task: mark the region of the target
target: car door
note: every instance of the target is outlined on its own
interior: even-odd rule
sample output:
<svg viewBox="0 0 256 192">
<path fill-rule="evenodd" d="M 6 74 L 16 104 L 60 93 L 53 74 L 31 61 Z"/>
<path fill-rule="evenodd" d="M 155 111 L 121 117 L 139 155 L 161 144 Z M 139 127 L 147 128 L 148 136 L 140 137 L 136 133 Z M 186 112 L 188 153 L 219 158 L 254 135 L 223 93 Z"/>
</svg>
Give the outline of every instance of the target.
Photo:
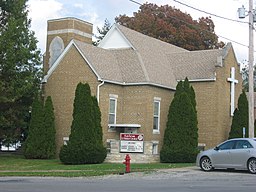
<svg viewBox="0 0 256 192">
<path fill-rule="evenodd" d="M 235 141 L 228 141 L 215 148 L 214 153 L 213 152 L 211 159 L 212 157 L 212 162 L 214 167 L 217 168 L 225 168 L 229 167 L 231 163 L 231 159 L 230 152 L 233 148 L 235 144 Z"/>
<path fill-rule="evenodd" d="M 230 153 L 231 160 L 232 162 L 232 168 L 246 168 L 247 166 L 247 160 L 250 158 L 251 154 L 250 154 L 253 147 L 250 143 L 249 141 L 245 140 L 237 140 L 234 150 L 233 149 Z"/>
</svg>

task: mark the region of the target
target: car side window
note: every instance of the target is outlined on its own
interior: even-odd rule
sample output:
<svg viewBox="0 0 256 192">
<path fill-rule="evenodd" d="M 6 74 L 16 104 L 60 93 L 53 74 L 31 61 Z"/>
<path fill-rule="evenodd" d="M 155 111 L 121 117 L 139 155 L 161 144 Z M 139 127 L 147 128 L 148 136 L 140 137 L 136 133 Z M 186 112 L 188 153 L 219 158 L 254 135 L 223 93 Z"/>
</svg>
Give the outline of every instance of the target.
<svg viewBox="0 0 256 192">
<path fill-rule="evenodd" d="M 218 147 L 219 150 L 228 150 L 233 148 L 235 143 L 234 141 L 228 141 L 224 143 L 219 146 Z"/>
<path fill-rule="evenodd" d="M 238 149 L 242 149 L 253 148 L 253 147 L 248 141 L 244 140 L 240 140 L 236 142 L 236 147 L 234 148 Z"/>
</svg>

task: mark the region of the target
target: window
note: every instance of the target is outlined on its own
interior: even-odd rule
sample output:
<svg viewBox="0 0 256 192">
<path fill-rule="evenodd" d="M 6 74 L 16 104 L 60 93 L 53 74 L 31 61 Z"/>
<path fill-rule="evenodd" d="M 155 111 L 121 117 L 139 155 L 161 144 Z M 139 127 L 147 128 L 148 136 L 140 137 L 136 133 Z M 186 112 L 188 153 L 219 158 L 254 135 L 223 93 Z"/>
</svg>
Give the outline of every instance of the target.
<svg viewBox="0 0 256 192">
<path fill-rule="evenodd" d="M 56 36 L 51 42 L 49 48 L 50 55 L 49 62 L 49 68 L 51 67 L 61 54 L 63 51 L 65 47 L 64 48 L 64 43 L 62 39 L 58 36 Z"/>
<path fill-rule="evenodd" d="M 222 144 L 218 147 L 220 150 L 228 150 L 233 149 L 235 142 L 236 141 L 228 141 Z"/>
<path fill-rule="evenodd" d="M 158 153 L 158 146 L 159 142 L 158 141 L 154 141 L 152 145 L 152 153 L 153 155 L 157 155 Z"/>
<path fill-rule="evenodd" d="M 106 150 L 107 148 L 107 153 L 111 153 L 111 140 L 107 139 L 107 143 Z"/>
<path fill-rule="evenodd" d="M 112 96 L 110 97 L 109 106 L 109 118 L 108 123 L 111 124 L 116 124 L 116 116 L 117 100 L 117 96 Z"/>
<path fill-rule="evenodd" d="M 158 98 L 159 99 L 154 99 L 154 106 L 153 121 L 153 132 L 155 133 L 159 133 L 160 127 L 160 99 Z"/>
<path fill-rule="evenodd" d="M 248 141 L 244 140 L 240 140 L 236 142 L 236 149 L 242 149 L 253 148 L 253 147 Z"/>
</svg>

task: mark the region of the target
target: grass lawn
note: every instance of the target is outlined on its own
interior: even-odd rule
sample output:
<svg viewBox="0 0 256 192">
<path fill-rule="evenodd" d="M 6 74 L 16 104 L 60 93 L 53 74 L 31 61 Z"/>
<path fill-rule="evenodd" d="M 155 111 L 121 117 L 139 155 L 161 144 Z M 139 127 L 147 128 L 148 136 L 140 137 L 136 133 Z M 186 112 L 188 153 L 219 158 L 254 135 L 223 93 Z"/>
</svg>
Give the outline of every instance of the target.
<svg viewBox="0 0 256 192">
<path fill-rule="evenodd" d="M 66 165 L 62 164 L 59 160 L 55 159 L 51 160 L 25 159 L 23 155 L 6 155 L 0 154 L 0 176 L 51 176 L 72 177 L 95 176 L 111 174 L 117 174 L 125 172 L 125 165 L 121 164 L 108 163 L 96 164 L 72 165 Z M 170 164 L 156 163 L 151 163 L 149 164 L 131 164 L 131 172 L 150 172 L 154 171 L 158 169 L 165 169 L 183 167 L 192 166 L 195 164 L 189 163 Z"/>
</svg>

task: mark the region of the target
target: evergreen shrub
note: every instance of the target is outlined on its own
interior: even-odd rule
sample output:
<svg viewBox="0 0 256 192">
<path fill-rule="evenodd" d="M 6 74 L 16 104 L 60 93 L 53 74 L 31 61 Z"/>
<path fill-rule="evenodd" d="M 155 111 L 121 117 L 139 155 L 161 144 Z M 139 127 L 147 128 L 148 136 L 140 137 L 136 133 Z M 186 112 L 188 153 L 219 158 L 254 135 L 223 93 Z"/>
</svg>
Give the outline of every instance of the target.
<svg viewBox="0 0 256 192">
<path fill-rule="evenodd" d="M 101 118 L 97 100 L 95 103 L 95 98 L 91 96 L 89 84 L 85 84 L 79 83 L 76 88 L 74 104 L 73 113 L 73 119 L 71 127 L 71 133 L 69 137 L 69 142 L 61 148 L 59 156 L 61 161 L 65 164 L 90 164 L 101 163 L 105 160 L 107 152 L 105 147 L 103 146 L 102 137 L 102 129 L 100 123 L 100 118 Z"/>
<path fill-rule="evenodd" d="M 45 158 L 50 159 L 50 158 L 54 158 L 56 154 L 56 136 L 55 121 L 54 110 L 52 100 L 50 96 L 48 96 L 45 102 L 44 111 L 44 130 L 45 140 L 44 144 L 45 152 Z"/>
<path fill-rule="evenodd" d="M 41 146 L 43 138 L 42 132 L 43 126 L 43 104 L 40 99 L 35 99 L 32 105 L 32 108 L 31 117 L 29 129 L 28 136 L 25 142 L 25 146 L 24 153 L 25 157 L 29 159 L 33 159 L 42 158 L 44 151 L 42 153 L 42 146 Z"/>
<path fill-rule="evenodd" d="M 45 106 L 43 106 L 43 101 L 42 103 L 41 99 L 36 99 L 33 103 L 32 108 L 31 119 L 29 129 L 28 136 L 25 142 L 24 150 L 24 154 L 27 159 L 48 159 L 53 158 L 55 157 L 56 149 L 55 135 L 56 133 L 54 121 L 54 111 L 52 101 L 50 96 L 46 98 Z"/>
<path fill-rule="evenodd" d="M 248 101 L 245 92 L 243 91 L 240 95 L 238 101 L 238 106 L 234 111 L 232 120 L 231 129 L 229 133 L 229 139 L 236 138 L 242 138 L 243 136 L 243 128 L 246 128 L 245 137 L 248 137 L 248 130 L 249 120 L 248 111 L 249 113 L 248 106 Z"/>
<path fill-rule="evenodd" d="M 195 162 L 196 156 L 198 152 L 198 137 L 197 116 L 196 109 L 195 94 L 193 88 L 188 83 L 187 78 L 184 82 L 180 81 L 177 86 L 175 95 L 173 100 L 169 108 L 168 118 L 167 125 L 165 131 L 162 149 L 161 148 L 160 155 L 160 161 L 164 163 L 174 163 Z"/>
</svg>

